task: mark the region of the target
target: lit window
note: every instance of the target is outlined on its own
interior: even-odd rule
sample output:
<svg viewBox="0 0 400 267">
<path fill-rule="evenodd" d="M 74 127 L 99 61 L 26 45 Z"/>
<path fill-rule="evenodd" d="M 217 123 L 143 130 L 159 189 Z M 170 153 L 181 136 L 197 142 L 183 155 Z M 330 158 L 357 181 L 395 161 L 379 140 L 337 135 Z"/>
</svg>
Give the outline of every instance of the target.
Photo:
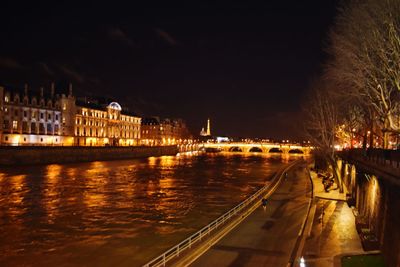
<svg viewBox="0 0 400 267">
<path fill-rule="evenodd" d="M 18 127 L 18 121 L 15 121 L 14 119 L 13 124 L 13 128 L 15 131 Z"/>
<path fill-rule="evenodd" d="M 7 96 L 5 96 L 5 102 L 9 102 L 9 97 Z"/>
<path fill-rule="evenodd" d="M 66 104 L 64 102 L 63 106 L 63 110 L 66 110 Z"/>
</svg>

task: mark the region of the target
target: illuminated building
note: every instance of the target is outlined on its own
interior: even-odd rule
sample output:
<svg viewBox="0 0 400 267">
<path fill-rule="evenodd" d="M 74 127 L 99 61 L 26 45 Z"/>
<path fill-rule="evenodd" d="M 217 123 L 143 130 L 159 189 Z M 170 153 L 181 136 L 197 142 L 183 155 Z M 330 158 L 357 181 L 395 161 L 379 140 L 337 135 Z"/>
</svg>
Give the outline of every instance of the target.
<svg viewBox="0 0 400 267">
<path fill-rule="evenodd" d="M 30 95 L 26 85 L 23 93 L 13 90 L 6 90 L 0 86 L 0 122 L 2 122 L 0 129 L 0 145 L 60 145 L 69 146 L 73 145 L 84 146 L 103 146 L 107 145 L 118 146 L 126 146 L 139 145 L 140 141 L 140 134 L 141 118 L 123 110 L 119 104 L 115 102 L 108 104 L 93 103 L 86 101 L 77 101 L 72 94 L 72 88 L 70 85 L 68 95 L 63 94 L 61 95 L 54 95 L 54 85 L 52 85 L 50 94 L 46 95 L 42 88 L 39 96 Z"/>
<path fill-rule="evenodd" d="M 165 119 L 161 120 L 157 117 L 152 117 L 148 118 L 144 118 L 142 121 L 141 130 L 141 143 L 144 145 L 168 145 L 183 144 L 189 142 L 189 139 L 191 139 L 191 136 L 187 128 L 185 123 L 180 119 Z"/>
<path fill-rule="evenodd" d="M 62 145 L 64 142 L 60 127 L 61 123 L 61 107 L 60 96 L 54 94 L 54 86 L 52 86 L 50 94 L 45 95 L 42 87 L 38 96 L 30 95 L 26 85 L 23 91 L 7 91 L 2 87 L 0 87 L 0 120 L 1 124 L 0 135 L 0 144 L 15 145 Z"/>
</svg>

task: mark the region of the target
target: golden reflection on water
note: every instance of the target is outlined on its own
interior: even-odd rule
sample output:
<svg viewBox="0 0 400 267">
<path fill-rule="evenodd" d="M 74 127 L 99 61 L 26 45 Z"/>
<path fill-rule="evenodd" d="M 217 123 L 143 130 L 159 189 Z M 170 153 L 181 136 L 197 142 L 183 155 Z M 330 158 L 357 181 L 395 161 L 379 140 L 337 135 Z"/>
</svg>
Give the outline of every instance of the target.
<svg viewBox="0 0 400 267">
<path fill-rule="evenodd" d="M 104 190 L 109 180 L 108 174 L 109 172 L 109 168 L 105 166 L 104 162 L 98 162 L 100 161 L 91 163 L 90 167 L 86 170 L 86 174 L 84 176 L 84 181 L 81 182 L 85 184 L 86 189 L 84 192 L 84 196 L 83 200 L 85 205 L 88 207 L 93 207 L 100 208 L 106 204 L 106 198 L 104 194 L 106 190 Z"/>
<path fill-rule="evenodd" d="M 11 193 L 7 199 L 8 199 L 8 203 L 4 203 L 9 206 L 8 213 L 9 216 L 17 221 L 19 216 L 20 216 L 25 213 L 25 209 L 23 207 L 23 203 L 27 190 L 25 189 L 26 183 L 26 179 L 27 175 L 16 175 L 8 178 L 10 181 L 10 185 L 9 183 Z"/>
<path fill-rule="evenodd" d="M 66 171 L 67 177 L 72 180 L 75 180 L 76 178 L 77 172 L 77 168 L 68 168 Z"/>
<path fill-rule="evenodd" d="M 71 262 L 71 266 L 95 266 L 96 254 L 120 261 L 119 249 L 128 249 L 133 260 L 132 266 L 141 266 L 145 261 L 143 255 L 173 245 L 177 239 L 182 239 L 235 205 L 264 184 L 267 179 L 284 160 L 280 158 L 270 160 L 265 156 L 251 154 L 230 156 L 218 155 L 191 155 L 183 154 L 178 157 L 168 156 L 134 160 L 41 166 L 36 166 L 0 172 L 0 263 L 5 262 L 7 266 L 18 266 L 30 265 L 31 259 L 35 257 L 38 266 L 54 266 Z M 89 247 L 96 247 L 90 258 L 86 253 Z M 51 251 L 49 259 L 38 255 L 44 255 Z M 72 254 L 75 261 L 71 261 Z"/>
<path fill-rule="evenodd" d="M 55 164 L 51 165 L 48 165 L 45 170 L 43 195 L 44 195 L 43 202 L 43 206 L 46 211 L 46 213 L 50 222 L 58 215 L 59 211 L 58 207 L 60 202 L 60 187 L 59 183 L 61 178 L 62 165 Z"/>
<path fill-rule="evenodd" d="M 153 167 L 155 167 L 157 163 L 157 159 L 159 158 L 156 157 L 149 157 L 148 160 L 148 166 Z"/>
<path fill-rule="evenodd" d="M 171 167 L 175 165 L 176 159 L 174 156 L 162 156 L 158 159 L 160 159 L 160 167 L 164 168 L 167 167 Z"/>
</svg>

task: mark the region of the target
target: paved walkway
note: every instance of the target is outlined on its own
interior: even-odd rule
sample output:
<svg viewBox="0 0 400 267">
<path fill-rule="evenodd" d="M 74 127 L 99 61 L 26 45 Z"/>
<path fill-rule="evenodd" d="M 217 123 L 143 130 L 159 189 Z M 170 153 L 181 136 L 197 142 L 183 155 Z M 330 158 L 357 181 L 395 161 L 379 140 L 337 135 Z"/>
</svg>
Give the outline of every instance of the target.
<svg viewBox="0 0 400 267">
<path fill-rule="evenodd" d="M 314 188 L 314 198 L 308 221 L 305 230 L 304 236 L 305 240 L 300 251 L 300 255 L 304 256 L 307 267 L 322 267 L 341 266 L 340 262 L 342 254 L 363 254 L 364 252 L 362 248 L 360 239 L 355 228 L 355 218 L 352 211 L 344 200 L 345 198 L 345 193 L 339 193 L 339 190 L 333 190 L 327 193 L 323 188 L 322 179 L 317 177 L 316 173 L 311 172 Z M 294 266 L 299 266 L 298 262 Z"/>
<path fill-rule="evenodd" d="M 318 178 L 317 172 L 311 171 L 310 174 L 312 178 L 314 190 L 314 195 L 315 197 L 324 198 L 335 200 L 346 200 L 346 188 L 344 192 L 345 193 L 340 193 L 338 188 L 336 184 L 332 186 L 330 191 L 328 192 L 325 191 L 324 186 L 322 182 L 322 178 Z"/>
<path fill-rule="evenodd" d="M 265 211 L 261 205 L 238 226 L 220 240 L 190 266 L 217 266 L 221 267 L 228 266 L 286 266 L 289 260 L 294 247 L 298 238 L 298 234 L 308 210 L 311 193 L 311 185 L 308 173 L 304 167 L 295 167 L 288 173 L 288 177 L 284 179 L 273 195 L 269 199 Z"/>
</svg>

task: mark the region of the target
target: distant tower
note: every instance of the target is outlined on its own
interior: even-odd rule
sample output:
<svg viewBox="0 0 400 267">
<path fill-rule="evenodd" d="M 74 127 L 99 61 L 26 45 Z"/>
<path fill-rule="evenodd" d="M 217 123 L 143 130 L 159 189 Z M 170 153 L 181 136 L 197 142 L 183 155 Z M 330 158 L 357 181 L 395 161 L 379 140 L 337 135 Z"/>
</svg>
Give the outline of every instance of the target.
<svg viewBox="0 0 400 267">
<path fill-rule="evenodd" d="M 207 122 L 207 131 L 206 135 L 209 136 L 211 136 L 210 125 L 210 119 L 208 119 Z"/>
<path fill-rule="evenodd" d="M 207 119 L 207 129 L 205 132 L 204 126 L 202 129 L 200 133 L 200 136 L 211 136 L 210 123 L 210 119 Z"/>
</svg>

